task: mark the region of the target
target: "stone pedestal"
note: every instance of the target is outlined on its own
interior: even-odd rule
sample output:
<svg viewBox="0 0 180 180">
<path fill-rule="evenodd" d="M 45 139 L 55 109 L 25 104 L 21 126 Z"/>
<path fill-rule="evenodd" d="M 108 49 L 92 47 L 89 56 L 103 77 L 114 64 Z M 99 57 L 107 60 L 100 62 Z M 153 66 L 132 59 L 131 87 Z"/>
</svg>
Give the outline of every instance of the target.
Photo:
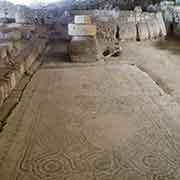
<svg viewBox="0 0 180 180">
<path fill-rule="evenodd" d="M 88 16 L 75 16 L 75 24 L 69 24 L 68 27 L 68 34 L 73 37 L 70 43 L 69 50 L 70 57 L 72 62 L 84 62 L 82 63 L 89 62 L 93 62 L 97 61 L 97 57 L 96 38 L 96 26 L 92 24 L 91 23 L 91 18 Z"/>
<path fill-rule="evenodd" d="M 84 36 L 81 36 L 77 37 L 73 37 L 71 41 L 69 51 L 72 62 L 93 62 L 97 61 L 97 54 L 96 43 L 96 39 L 93 37 L 89 36 L 83 37 Z"/>
</svg>

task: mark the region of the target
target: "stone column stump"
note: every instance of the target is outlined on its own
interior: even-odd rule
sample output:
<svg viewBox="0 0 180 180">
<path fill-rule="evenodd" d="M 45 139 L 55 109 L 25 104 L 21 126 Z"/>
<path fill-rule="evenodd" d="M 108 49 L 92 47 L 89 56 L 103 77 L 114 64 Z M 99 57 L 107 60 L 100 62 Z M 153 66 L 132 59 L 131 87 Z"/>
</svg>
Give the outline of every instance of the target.
<svg viewBox="0 0 180 180">
<path fill-rule="evenodd" d="M 89 62 L 93 62 L 97 61 L 97 57 L 96 38 L 96 26 L 92 24 L 90 16 L 84 16 L 75 16 L 74 23 L 75 24 L 69 24 L 68 27 L 68 34 L 73 37 L 70 43 L 69 50 L 70 57 L 72 62 L 82 62 L 84 63 Z"/>
</svg>

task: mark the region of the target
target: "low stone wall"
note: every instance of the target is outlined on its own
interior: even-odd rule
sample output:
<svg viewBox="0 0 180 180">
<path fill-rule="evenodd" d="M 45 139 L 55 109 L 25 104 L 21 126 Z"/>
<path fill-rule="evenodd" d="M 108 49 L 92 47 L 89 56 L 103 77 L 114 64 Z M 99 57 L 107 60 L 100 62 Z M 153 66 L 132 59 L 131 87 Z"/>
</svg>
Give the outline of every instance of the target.
<svg viewBox="0 0 180 180">
<path fill-rule="evenodd" d="M 5 100 L 10 94 L 20 80 L 24 74 L 24 73 L 28 71 L 31 66 L 38 58 L 42 53 L 46 45 L 46 39 L 41 39 L 34 36 L 31 40 L 26 40 L 22 39 L 17 41 L 11 40 L 7 40 L 0 41 L 0 105 L 1 107 Z"/>
<path fill-rule="evenodd" d="M 21 78 L 25 72 L 29 71 L 28 70 L 36 59 L 37 59 L 42 52 L 45 47 L 45 42 L 44 40 L 40 40 L 34 43 L 37 44 L 32 47 L 34 48 L 29 49 L 28 47 L 28 53 L 27 51 L 15 58 L 16 63 L 12 66 L 14 67 L 0 67 L 0 106 L 2 105 L 4 101 L 9 95 Z"/>
</svg>

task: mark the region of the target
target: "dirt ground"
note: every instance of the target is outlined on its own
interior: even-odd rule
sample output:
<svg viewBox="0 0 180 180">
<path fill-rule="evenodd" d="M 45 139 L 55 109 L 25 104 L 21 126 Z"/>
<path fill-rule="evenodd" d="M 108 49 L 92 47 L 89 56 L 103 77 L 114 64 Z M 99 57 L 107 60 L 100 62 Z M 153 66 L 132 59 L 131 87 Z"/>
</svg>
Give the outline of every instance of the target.
<svg viewBox="0 0 180 180">
<path fill-rule="evenodd" d="M 98 63 L 86 64 L 73 64 L 68 62 L 66 47 L 64 42 L 52 43 L 49 45 L 47 54 L 44 57 L 42 65 L 34 75 L 24 91 L 20 102 L 14 109 L 7 119 L 7 124 L 4 129 L 0 134 L 0 179 L 5 180 L 105 180 L 180 180 L 180 174 L 180 84 L 179 80 L 180 74 L 180 46 L 179 41 L 172 39 L 167 41 L 141 42 L 122 42 L 121 44 L 123 51 L 119 57 L 102 60 Z"/>
</svg>

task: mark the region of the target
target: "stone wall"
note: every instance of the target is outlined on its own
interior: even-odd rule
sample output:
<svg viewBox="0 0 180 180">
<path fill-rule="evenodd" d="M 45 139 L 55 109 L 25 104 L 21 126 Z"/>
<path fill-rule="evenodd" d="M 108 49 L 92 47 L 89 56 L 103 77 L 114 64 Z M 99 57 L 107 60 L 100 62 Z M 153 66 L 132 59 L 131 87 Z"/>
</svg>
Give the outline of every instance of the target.
<svg viewBox="0 0 180 180">
<path fill-rule="evenodd" d="M 143 12 L 137 13 L 133 11 L 119 11 L 99 10 L 96 10 L 92 11 L 73 11 L 72 14 L 75 15 L 91 15 L 95 24 L 97 25 L 97 38 L 101 39 L 105 41 L 124 40 L 138 40 L 153 39 L 157 39 L 157 38 L 166 36 L 166 28 L 161 13 L 151 13 Z"/>
<path fill-rule="evenodd" d="M 0 106 L 1 106 L 21 79 L 24 74 L 24 73 L 28 72 L 29 69 L 34 62 L 42 53 L 42 52 L 45 47 L 46 43 L 46 39 L 38 38 L 38 34 L 42 32 L 35 32 L 33 33 L 32 32 L 36 30 L 32 27 L 28 26 L 20 26 L 17 28 L 11 27 L 1 28 L 0 31 L 3 35 L 5 31 L 6 32 L 10 33 L 14 36 L 6 38 L 5 37 L 5 36 L 0 37 Z M 31 37 L 28 36 L 31 31 Z M 16 37 L 15 39 L 13 38 Z"/>
</svg>

